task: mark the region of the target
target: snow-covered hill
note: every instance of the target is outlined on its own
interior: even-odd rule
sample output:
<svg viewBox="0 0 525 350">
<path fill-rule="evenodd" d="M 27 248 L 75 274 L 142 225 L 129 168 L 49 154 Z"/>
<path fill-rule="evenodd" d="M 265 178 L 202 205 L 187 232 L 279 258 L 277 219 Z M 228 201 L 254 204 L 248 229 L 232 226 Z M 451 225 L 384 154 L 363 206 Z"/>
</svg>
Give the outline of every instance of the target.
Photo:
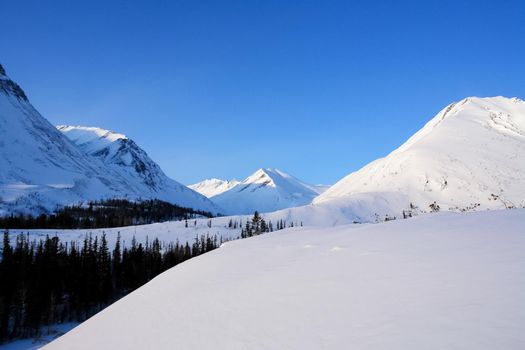
<svg viewBox="0 0 525 350">
<path fill-rule="evenodd" d="M 325 188 L 309 185 L 277 169 L 267 168 L 260 169 L 232 188 L 211 198 L 216 203 L 229 214 L 249 214 L 255 211 L 264 212 L 269 212 L 285 208 L 300 206 L 310 203 Z"/>
<path fill-rule="evenodd" d="M 77 203 L 84 200 L 119 197 L 132 199 L 161 197 L 177 204 L 216 212 L 216 206 L 203 196 L 170 180 L 165 180 L 162 188 L 147 187 L 147 176 L 141 180 L 139 174 L 134 178 L 129 174 L 133 171 L 124 172 L 114 164 L 109 165 L 103 157 L 94 157 L 78 147 L 44 118 L 38 112 L 30 103 L 22 89 L 7 76 L 4 69 L 0 67 L 0 169 L 0 214 L 19 212 L 36 213 L 54 210 L 56 206 Z M 129 159 L 132 165 L 132 142 L 122 142 L 120 146 L 125 145 L 128 149 L 122 160 Z M 171 197 L 164 195 L 167 184 L 172 184 Z M 149 165 L 153 172 L 159 168 Z M 112 149 L 118 154 L 120 150 Z"/>
<path fill-rule="evenodd" d="M 166 176 L 159 166 L 134 141 L 122 134 L 96 127 L 72 126 L 61 125 L 56 127 L 82 150 L 91 156 L 100 159 L 106 167 L 110 168 L 125 178 L 127 183 L 134 187 L 134 191 L 144 198 L 156 198 L 183 206 L 207 210 L 220 213 L 220 209 L 204 196 L 194 191 Z"/>
<path fill-rule="evenodd" d="M 235 186 L 241 182 L 235 179 L 231 180 L 224 180 L 213 178 L 209 179 L 206 179 L 202 181 L 188 186 L 190 188 L 196 191 L 209 198 L 220 194 L 227 191 Z"/>
<path fill-rule="evenodd" d="M 482 98 L 470 97 L 446 107 L 405 143 L 386 157 L 375 161 L 344 178 L 314 200 L 315 205 L 335 203 L 349 211 L 369 211 L 372 215 L 378 211 L 370 203 L 382 202 L 381 217 L 386 213 L 400 217 L 402 209 L 409 209 L 411 204 L 419 210 L 430 211 L 429 205 L 435 203 L 442 210 L 496 209 L 510 207 L 523 207 L 525 203 L 525 102 L 516 98 L 509 99 L 504 97 Z"/>
<path fill-rule="evenodd" d="M 178 265 L 109 307 L 49 345 L 45 349 L 266 349 L 449 349 L 523 349 L 525 343 L 525 209 L 470 213 L 443 213 L 373 225 L 353 225 L 334 228 L 295 228 L 228 243 L 219 249 Z"/>
</svg>

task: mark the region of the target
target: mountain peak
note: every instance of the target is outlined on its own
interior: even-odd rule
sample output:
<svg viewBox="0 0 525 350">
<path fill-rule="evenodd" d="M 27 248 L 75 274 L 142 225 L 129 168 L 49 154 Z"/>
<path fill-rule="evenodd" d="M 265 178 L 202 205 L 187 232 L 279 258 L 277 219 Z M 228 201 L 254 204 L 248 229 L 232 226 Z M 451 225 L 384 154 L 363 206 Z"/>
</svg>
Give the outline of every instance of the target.
<svg viewBox="0 0 525 350">
<path fill-rule="evenodd" d="M 509 98 L 501 96 L 487 97 L 478 97 L 472 96 L 450 104 L 444 108 L 436 115 L 426 123 L 423 127 L 392 153 L 399 153 L 404 152 L 410 148 L 415 144 L 421 142 L 439 129 L 444 128 L 452 128 L 451 133 L 463 133 L 474 127 L 481 125 L 499 133 L 504 133 L 510 135 L 525 135 L 525 121 L 523 117 L 523 101 L 517 97 Z"/>
<path fill-rule="evenodd" d="M 262 185 L 276 187 L 274 180 L 275 171 L 273 169 L 269 168 L 261 168 L 245 179 L 242 183 L 245 184 L 260 184 Z"/>
<path fill-rule="evenodd" d="M 5 76 L 6 74 L 5 70 L 1 64 L 0 65 L 0 76 Z"/>
<path fill-rule="evenodd" d="M 212 198 L 219 206 L 225 209 L 230 214 L 248 214 L 253 213 L 256 209 L 260 212 L 267 212 L 297 206 L 309 204 L 318 195 L 320 190 L 313 186 L 306 184 L 292 176 L 274 168 L 261 168 L 256 171 L 234 187 L 224 192 L 217 195 Z"/>
<path fill-rule="evenodd" d="M 518 98 L 497 97 L 469 97 L 447 106 L 397 149 L 384 158 L 373 161 L 361 169 L 348 175 L 324 193 L 314 200 L 314 205 L 331 201 L 340 201 L 358 206 L 365 196 L 370 199 L 380 197 L 390 206 L 390 214 L 400 215 L 399 207 L 411 208 L 415 206 L 427 211 L 430 204 L 434 203 L 446 210 L 472 210 L 476 208 L 499 208 L 524 206 L 522 195 L 525 182 L 525 162 L 523 150 L 525 146 L 525 104 Z"/>
<path fill-rule="evenodd" d="M 299 181 L 292 176 L 276 168 L 260 168 L 255 172 L 244 180 L 243 183 L 267 183 L 268 185 L 277 186 L 276 182 L 284 180 L 293 181 Z"/>
</svg>

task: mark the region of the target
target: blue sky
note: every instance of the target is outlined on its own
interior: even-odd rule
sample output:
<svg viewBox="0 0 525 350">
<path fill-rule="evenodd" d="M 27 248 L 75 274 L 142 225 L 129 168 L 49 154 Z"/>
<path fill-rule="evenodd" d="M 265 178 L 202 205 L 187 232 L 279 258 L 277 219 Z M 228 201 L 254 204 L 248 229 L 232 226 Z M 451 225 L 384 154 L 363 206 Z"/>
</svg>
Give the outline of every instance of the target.
<svg viewBox="0 0 525 350">
<path fill-rule="evenodd" d="M 98 126 L 124 133 L 131 137 L 172 177 L 184 183 L 191 183 L 207 177 L 242 178 L 261 167 L 276 167 L 311 183 L 332 183 L 369 162 L 388 153 L 403 142 L 446 105 L 467 96 L 490 96 L 497 95 L 525 97 L 525 1 L 513 1 L 276 1 L 1 1 L 2 19 L 0 60 L 10 76 L 22 86 L 37 109 L 53 123 Z"/>
</svg>

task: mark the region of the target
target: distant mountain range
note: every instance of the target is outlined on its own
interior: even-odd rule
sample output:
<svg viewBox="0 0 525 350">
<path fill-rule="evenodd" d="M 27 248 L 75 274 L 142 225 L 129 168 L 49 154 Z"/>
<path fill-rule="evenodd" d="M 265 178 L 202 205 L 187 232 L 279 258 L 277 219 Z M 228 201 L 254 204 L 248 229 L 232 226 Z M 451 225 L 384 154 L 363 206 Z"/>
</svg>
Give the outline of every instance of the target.
<svg viewBox="0 0 525 350">
<path fill-rule="evenodd" d="M 0 196 L 0 214 L 49 212 L 60 206 L 91 200 L 112 198 L 143 199 L 156 198 L 186 207 L 224 214 L 250 214 L 257 210 L 261 212 L 280 211 L 272 215 L 313 223 L 328 222 L 335 224 L 357 221 L 374 221 L 431 211 L 448 210 L 463 211 L 521 207 L 525 206 L 525 102 L 517 98 L 494 97 L 488 98 L 469 97 L 446 107 L 400 147 L 385 157 L 374 161 L 361 169 L 350 174 L 331 187 L 310 185 L 279 170 L 270 168 L 260 169 L 242 181 L 209 179 L 187 187 L 166 176 L 160 167 L 135 142 L 124 135 L 97 127 L 73 126 L 53 126 L 36 111 L 21 88 L 7 76 L 5 70 L 0 66 Z"/>
</svg>

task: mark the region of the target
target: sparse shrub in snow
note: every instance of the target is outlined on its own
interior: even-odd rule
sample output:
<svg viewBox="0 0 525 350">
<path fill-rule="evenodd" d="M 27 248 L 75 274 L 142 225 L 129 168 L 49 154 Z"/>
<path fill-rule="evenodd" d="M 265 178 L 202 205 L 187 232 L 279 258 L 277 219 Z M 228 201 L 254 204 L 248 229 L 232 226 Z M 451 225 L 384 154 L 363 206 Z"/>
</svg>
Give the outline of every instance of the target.
<svg viewBox="0 0 525 350">
<path fill-rule="evenodd" d="M 439 212 L 440 208 L 440 207 L 435 201 L 429 205 L 429 207 L 432 213 L 433 212 Z"/>
</svg>

